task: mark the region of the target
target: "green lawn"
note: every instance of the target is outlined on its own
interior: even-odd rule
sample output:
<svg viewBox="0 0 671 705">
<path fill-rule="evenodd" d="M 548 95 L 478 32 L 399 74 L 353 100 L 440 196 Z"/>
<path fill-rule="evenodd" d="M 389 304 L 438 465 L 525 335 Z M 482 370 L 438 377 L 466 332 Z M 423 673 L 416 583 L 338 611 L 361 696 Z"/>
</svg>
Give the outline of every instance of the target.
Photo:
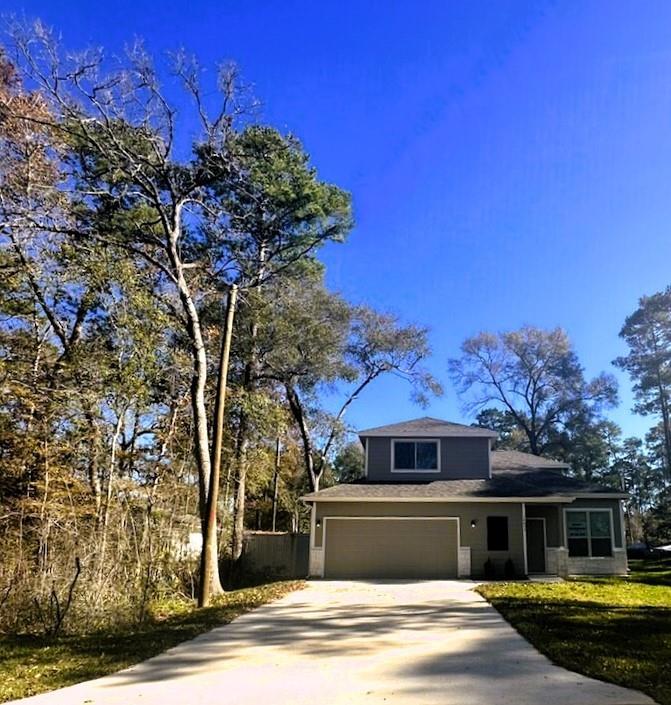
<svg viewBox="0 0 671 705">
<path fill-rule="evenodd" d="M 154 606 L 151 620 L 139 628 L 109 633 L 95 633 L 82 636 L 63 636 L 53 639 L 31 636 L 16 636 L 0 635 L 0 702 L 28 696 L 62 687 L 114 672 L 155 655 L 216 626 L 227 623 L 244 613 L 302 587 L 303 581 L 284 581 L 230 592 L 217 599 L 215 606 L 199 610 L 189 601 L 175 601 Z"/>
<path fill-rule="evenodd" d="M 561 583 L 538 583 L 526 582 L 487 584 L 477 588 L 517 630 L 555 663 L 586 675 L 643 691 L 664 705 L 671 705 L 671 562 L 653 562 L 631 561 L 631 574 L 622 578 L 601 578 L 574 580 Z"/>
</svg>

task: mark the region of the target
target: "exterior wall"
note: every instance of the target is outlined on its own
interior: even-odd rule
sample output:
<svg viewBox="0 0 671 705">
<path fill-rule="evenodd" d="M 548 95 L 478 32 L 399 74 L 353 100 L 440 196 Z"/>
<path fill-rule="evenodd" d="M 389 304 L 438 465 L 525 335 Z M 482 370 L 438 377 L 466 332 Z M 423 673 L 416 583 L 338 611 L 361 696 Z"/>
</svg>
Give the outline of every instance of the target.
<svg viewBox="0 0 671 705">
<path fill-rule="evenodd" d="M 623 575 L 627 573 L 628 566 L 627 561 L 626 550 L 621 548 L 614 549 L 612 557 L 593 558 L 585 557 L 568 557 L 567 562 L 567 571 L 569 575 Z"/>
<path fill-rule="evenodd" d="M 323 532 L 324 518 L 330 516 L 388 516 L 392 517 L 433 516 L 454 517 L 459 519 L 459 575 L 464 576 L 483 577 L 485 560 L 490 559 L 499 573 L 503 572 L 504 565 L 508 558 L 512 560 L 517 573 L 524 574 L 524 549 L 522 523 L 522 505 L 515 503 L 503 503 L 411 502 L 319 502 L 314 504 L 313 534 L 311 546 L 311 575 L 323 575 Z M 509 551 L 487 551 L 487 520 L 488 516 L 508 516 Z M 475 527 L 471 527 L 471 521 L 475 521 Z"/>
<path fill-rule="evenodd" d="M 568 564 L 568 550 L 564 547 L 549 547 L 546 551 L 546 572 L 551 575 L 556 575 L 564 577 L 568 577 L 569 573 Z"/>
<path fill-rule="evenodd" d="M 367 453 L 368 461 L 368 481 L 394 481 L 398 482 L 424 480 L 457 479 L 489 478 L 489 438 L 451 437 L 440 438 L 440 472 L 421 473 L 417 472 L 404 473 L 392 472 L 392 438 L 369 437 L 365 440 L 368 445 Z"/>
</svg>

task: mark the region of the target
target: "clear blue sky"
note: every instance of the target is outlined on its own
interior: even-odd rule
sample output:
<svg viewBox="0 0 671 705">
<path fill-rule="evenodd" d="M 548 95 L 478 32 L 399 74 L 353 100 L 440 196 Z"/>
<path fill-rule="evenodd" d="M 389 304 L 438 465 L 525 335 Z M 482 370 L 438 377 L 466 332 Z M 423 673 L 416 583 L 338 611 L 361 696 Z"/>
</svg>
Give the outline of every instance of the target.
<svg viewBox="0 0 671 705">
<path fill-rule="evenodd" d="M 221 59 L 235 59 L 264 105 L 264 119 L 281 129 L 292 131 L 302 139 L 322 177 L 353 192 L 357 224 L 348 244 L 326 251 L 329 284 L 351 298 L 429 325 L 434 353 L 431 368 L 446 384 L 446 396 L 430 405 L 428 414 L 456 420 L 464 417 L 445 373 L 447 358 L 456 354 L 461 340 L 482 329 L 503 330 L 529 324 L 566 327 L 589 374 L 611 369 L 611 360 L 625 350 L 617 335 L 625 316 L 635 308 L 638 297 L 671 284 L 671 3 L 606 0 L 599 2 L 502 2 L 465 0 L 410 2 L 223 0 L 172 1 L 4 0 L 2 8 L 42 19 L 62 32 L 64 43 L 74 49 L 94 42 L 116 51 L 135 36 L 142 36 L 153 53 L 184 46 L 210 66 Z M 396 381 L 381 382 L 357 403 L 348 419 L 357 426 L 370 426 L 421 414 Z M 650 421 L 632 416 L 629 381 L 620 374 L 622 405 L 610 415 L 629 433 L 644 433 Z"/>
</svg>

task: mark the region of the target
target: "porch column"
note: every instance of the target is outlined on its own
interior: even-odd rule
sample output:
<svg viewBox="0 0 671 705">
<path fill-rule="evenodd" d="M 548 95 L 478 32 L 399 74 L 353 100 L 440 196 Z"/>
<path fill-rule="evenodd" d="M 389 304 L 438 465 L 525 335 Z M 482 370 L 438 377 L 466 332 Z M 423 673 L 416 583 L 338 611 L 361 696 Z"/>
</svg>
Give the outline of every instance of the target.
<svg viewBox="0 0 671 705">
<path fill-rule="evenodd" d="M 567 547 L 563 517 L 563 510 L 562 505 L 557 505 L 558 523 L 559 543 L 560 547 L 565 548 Z"/>
<path fill-rule="evenodd" d="M 559 548 L 556 549 L 555 566 L 555 570 L 556 574 L 563 577 L 567 577 L 569 573 L 568 558 L 568 552 L 566 530 L 564 519 L 563 504 L 558 504 L 557 508 L 558 531 L 559 537 Z"/>
</svg>

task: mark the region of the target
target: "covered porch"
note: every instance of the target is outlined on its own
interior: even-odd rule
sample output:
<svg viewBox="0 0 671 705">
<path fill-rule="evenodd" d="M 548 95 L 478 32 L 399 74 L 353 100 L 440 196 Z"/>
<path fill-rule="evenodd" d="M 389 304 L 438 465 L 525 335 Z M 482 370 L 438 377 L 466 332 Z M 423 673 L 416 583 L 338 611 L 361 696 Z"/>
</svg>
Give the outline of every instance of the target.
<svg viewBox="0 0 671 705">
<path fill-rule="evenodd" d="M 625 574 L 627 570 L 626 548 L 622 504 L 620 500 L 606 499 L 577 498 L 571 502 L 553 503 L 526 503 L 522 505 L 525 573 L 529 575 L 555 575 L 563 577 L 574 575 Z"/>
</svg>

